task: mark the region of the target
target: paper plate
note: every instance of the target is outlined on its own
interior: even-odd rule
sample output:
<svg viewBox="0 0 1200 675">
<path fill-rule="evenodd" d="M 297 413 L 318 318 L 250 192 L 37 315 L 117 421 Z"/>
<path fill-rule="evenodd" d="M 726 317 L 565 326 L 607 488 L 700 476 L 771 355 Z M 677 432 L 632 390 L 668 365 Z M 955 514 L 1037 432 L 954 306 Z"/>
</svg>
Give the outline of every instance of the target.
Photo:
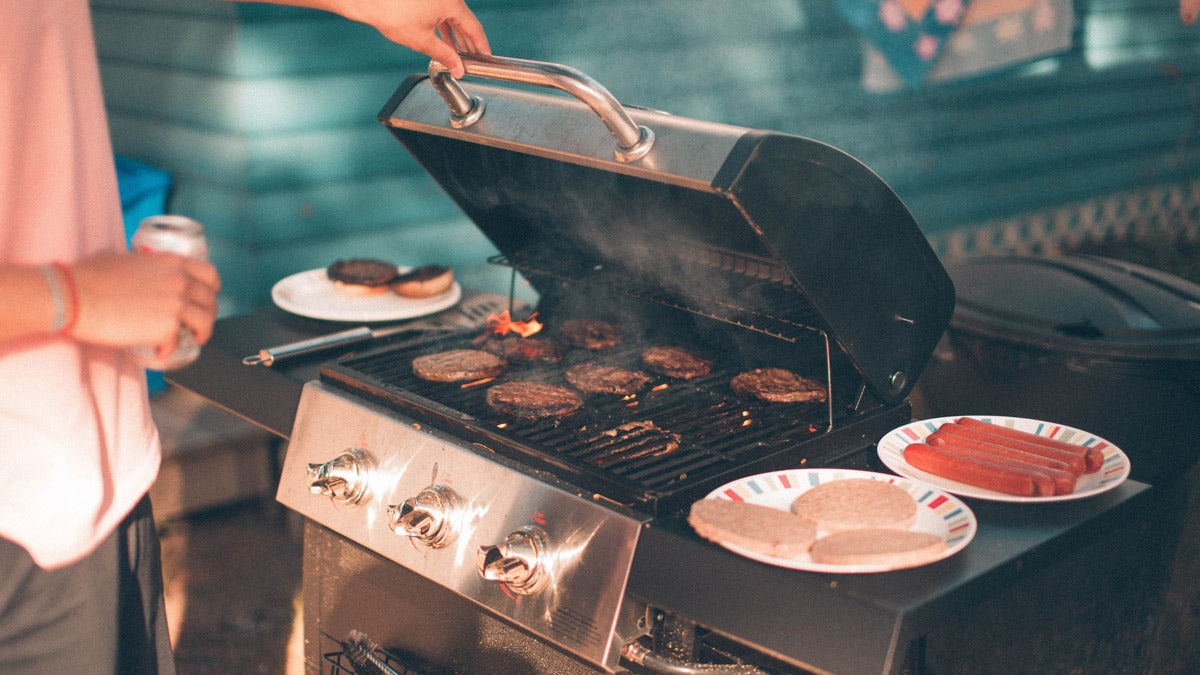
<svg viewBox="0 0 1200 675">
<path fill-rule="evenodd" d="M 802 494 L 823 483 L 847 479 L 870 479 L 890 482 L 906 490 L 918 503 L 918 517 L 912 529 L 941 536 L 946 541 L 946 548 L 934 557 L 917 565 L 925 565 L 950 557 L 964 548 L 974 538 L 978 522 L 969 507 L 959 499 L 936 488 L 903 477 L 867 471 L 835 469 L 795 469 L 764 473 L 732 481 L 711 492 L 706 498 L 742 501 L 785 510 Z M 807 554 L 785 558 L 763 555 L 736 545 L 720 544 L 725 548 L 745 557 L 768 564 L 799 570 L 830 573 L 867 573 L 891 571 L 915 565 L 834 565 L 813 562 Z"/>
<path fill-rule="evenodd" d="M 1128 478 L 1130 471 L 1130 461 L 1123 451 L 1108 441 L 1093 434 L 1064 425 L 1033 419 L 990 415 L 969 415 L 935 418 L 913 422 L 895 429 L 884 436 L 877 445 L 878 456 L 887 467 L 898 474 L 936 486 L 956 495 L 995 501 L 1040 503 L 1074 500 L 1093 496 L 1115 488 Z M 921 441 L 945 423 L 954 421 L 962 417 L 969 417 L 1054 439 L 1094 448 L 1104 453 L 1104 464 L 1098 472 L 1083 475 L 1078 478 L 1074 492 L 1063 495 L 1028 497 L 1004 493 L 962 483 L 917 469 L 904 461 L 903 450 L 908 444 Z"/>
<path fill-rule="evenodd" d="M 291 275 L 277 282 L 272 289 L 272 298 L 276 305 L 288 312 L 315 319 L 348 322 L 373 322 L 394 321 L 425 316 L 454 306 L 461 298 L 461 286 L 456 282 L 443 293 L 425 298 L 408 298 L 389 291 L 371 295 L 354 295 L 338 289 L 327 276 L 325 267 Z M 402 267 L 398 270 L 404 274 L 411 269 Z"/>
</svg>

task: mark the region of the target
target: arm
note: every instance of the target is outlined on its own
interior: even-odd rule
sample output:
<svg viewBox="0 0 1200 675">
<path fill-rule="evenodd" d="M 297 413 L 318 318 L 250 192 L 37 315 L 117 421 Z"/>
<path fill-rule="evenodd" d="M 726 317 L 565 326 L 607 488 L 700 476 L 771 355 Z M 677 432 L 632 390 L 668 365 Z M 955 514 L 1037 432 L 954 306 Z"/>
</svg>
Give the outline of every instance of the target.
<svg viewBox="0 0 1200 675">
<path fill-rule="evenodd" d="M 1180 0 L 1180 13 L 1184 22 L 1189 24 L 1194 23 L 1200 10 L 1200 0 Z"/>
<path fill-rule="evenodd" d="M 447 66 L 456 78 L 465 75 L 458 53 L 459 49 L 467 53 L 490 54 L 490 48 L 483 27 L 463 0 L 258 0 L 263 2 L 304 7 L 332 12 L 352 20 L 370 25 L 391 41 L 425 54 Z"/>
<path fill-rule="evenodd" d="M 57 274 L 67 312 L 78 311 L 78 320 L 67 336 L 81 342 L 120 347 L 153 344 L 163 353 L 173 351 L 177 341 L 177 327 L 181 324 L 191 329 L 202 344 L 210 337 L 216 310 L 216 296 L 220 284 L 216 269 L 208 262 L 161 254 L 102 253 L 82 260 L 68 267 L 69 280 Z M 43 272 L 36 266 L 0 265 L 0 343 L 50 334 L 55 314 L 54 294 Z M 70 282 L 74 285 L 77 308 L 71 305 Z"/>
</svg>

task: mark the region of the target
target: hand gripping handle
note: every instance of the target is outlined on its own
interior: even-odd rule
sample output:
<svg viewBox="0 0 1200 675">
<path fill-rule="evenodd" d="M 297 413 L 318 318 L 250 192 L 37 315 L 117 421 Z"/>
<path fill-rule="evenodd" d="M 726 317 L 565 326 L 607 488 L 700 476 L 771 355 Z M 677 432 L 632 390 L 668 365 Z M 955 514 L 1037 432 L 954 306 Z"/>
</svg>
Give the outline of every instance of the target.
<svg viewBox="0 0 1200 675">
<path fill-rule="evenodd" d="M 559 89 L 574 96 L 587 105 L 600 117 L 616 141 L 615 158 L 624 163 L 633 162 L 645 156 L 653 146 L 654 134 L 649 128 L 636 124 L 617 100 L 603 85 L 581 71 L 557 64 L 504 57 L 463 54 L 466 75 L 514 83 Z M 457 128 L 469 127 L 482 117 L 485 107 L 483 100 L 468 95 L 443 64 L 435 60 L 430 62 L 429 73 L 431 83 L 451 110 L 451 124 Z"/>
</svg>

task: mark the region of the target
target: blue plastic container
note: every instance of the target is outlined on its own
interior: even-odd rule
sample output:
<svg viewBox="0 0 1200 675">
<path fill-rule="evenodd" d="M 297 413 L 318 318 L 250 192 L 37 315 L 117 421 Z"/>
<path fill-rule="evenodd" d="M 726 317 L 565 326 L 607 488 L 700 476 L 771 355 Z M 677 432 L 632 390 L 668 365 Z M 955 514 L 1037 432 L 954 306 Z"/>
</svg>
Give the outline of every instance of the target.
<svg viewBox="0 0 1200 675">
<path fill-rule="evenodd" d="M 127 241 L 133 234 L 143 218 L 164 213 L 171 186 L 171 175 L 165 171 L 123 156 L 117 155 L 115 159 L 119 189 Z M 155 371 L 147 371 L 148 388 L 151 395 L 161 392 L 166 386 L 162 373 Z"/>
</svg>

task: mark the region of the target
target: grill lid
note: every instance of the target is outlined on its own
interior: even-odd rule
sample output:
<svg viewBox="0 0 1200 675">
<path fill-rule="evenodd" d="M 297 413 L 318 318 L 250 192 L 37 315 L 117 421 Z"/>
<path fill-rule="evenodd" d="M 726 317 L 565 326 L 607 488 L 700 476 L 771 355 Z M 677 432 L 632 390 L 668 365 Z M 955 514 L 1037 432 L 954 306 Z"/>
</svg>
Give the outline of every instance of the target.
<svg viewBox="0 0 1200 675">
<path fill-rule="evenodd" d="M 428 74 L 407 78 L 378 117 L 495 245 L 505 263 L 519 270 L 543 297 L 569 280 L 647 299 L 793 341 L 814 331 L 826 334 L 844 352 L 879 399 L 896 402 L 908 393 L 950 320 L 955 298 L 952 283 L 903 203 L 877 175 L 843 151 L 807 138 L 671 116 L 662 112 L 622 106 L 603 87 L 584 74 L 563 66 L 495 57 L 467 57 L 467 75 L 564 90 L 574 95 L 454 79 L 435 61 Z"/>
</svg>

